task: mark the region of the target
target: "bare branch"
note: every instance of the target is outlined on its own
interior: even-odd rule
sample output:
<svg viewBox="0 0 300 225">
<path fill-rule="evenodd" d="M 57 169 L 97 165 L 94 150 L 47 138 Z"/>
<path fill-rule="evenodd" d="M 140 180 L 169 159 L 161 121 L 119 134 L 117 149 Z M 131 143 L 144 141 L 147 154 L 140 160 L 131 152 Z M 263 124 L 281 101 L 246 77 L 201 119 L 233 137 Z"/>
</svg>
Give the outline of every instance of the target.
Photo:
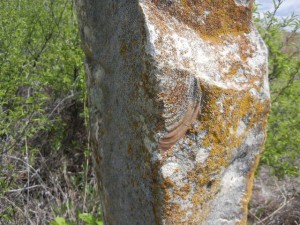
<svg viewBox="0 0 300 225">
<path fill-rule="evenodd" d="M 32 186 L 26 187 L 18 189 L 16 189 L 5 191 L 5 193 L 13 193 L 17 192 L 28 191 L 34 189 L 39 188 L 41 187 L 45 189 L 46 188 L 42 185 L 34 185 Z"/>
</svg>

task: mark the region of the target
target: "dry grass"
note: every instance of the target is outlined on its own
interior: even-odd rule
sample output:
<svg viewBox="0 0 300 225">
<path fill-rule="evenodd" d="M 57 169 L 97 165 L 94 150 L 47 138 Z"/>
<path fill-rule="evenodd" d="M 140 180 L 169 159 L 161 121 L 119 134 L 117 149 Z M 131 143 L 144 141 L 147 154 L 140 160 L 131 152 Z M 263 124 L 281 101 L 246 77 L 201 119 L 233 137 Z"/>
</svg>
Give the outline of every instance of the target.
<svg viewBox="0 0 300 225">
<path fill-rule="evenodd" d="M 300 225 L 300 177 L 288 177 L 280 179 L 274 176 L 270 175 L 269 170 L 264 166 L 260 171 L 260 172 L 255 181 L 252 198 L 250 203 L 249 218 L 249 224 L 254 225 Z"/>
<path fill-rule="evenodd" d="M 60 112 L 62 116 L 62 123 L 66 124 L 60 147 L 54 150 L 50 143 L 53 139 L 53 135 L 49 131 L 33 138 L 28 138 L 28 145 L 23 146 L 35 146 L 34 151 L 29 147 L 23 151 L 16 151 L 16 149 L 1 154 L 0 161 L 1 176 L 0 179 L 0 225 L 36 225 L 47 224 L 57 216 L 63 217 L 76 224 L 80 224 L 78 217 L 79 213 L 87 212 L 99 216 L 100 214 L 100 203 L 95 191 L 95 183 L 92 169 L 90 153 L 88 145 L 88 135 L 84 119 L 79 116 L 81 110 L 77 110 L 78 105 L 74 104 L 70 104 L 66 109 Z"/>
</svg>

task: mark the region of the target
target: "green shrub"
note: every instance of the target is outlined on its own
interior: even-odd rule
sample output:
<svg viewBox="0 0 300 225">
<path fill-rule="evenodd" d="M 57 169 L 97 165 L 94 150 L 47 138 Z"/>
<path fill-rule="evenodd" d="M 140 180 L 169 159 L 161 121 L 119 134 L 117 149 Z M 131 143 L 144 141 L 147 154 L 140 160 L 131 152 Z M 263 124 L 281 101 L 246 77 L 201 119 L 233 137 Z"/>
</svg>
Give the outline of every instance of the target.
<svg viewBox="0 0 300 225">
<path fill-rule="evenodd" d="M 255 19 L 256 24 L 269 50 L 269 76 L 272 107 L 269 122 L 268 134 L 266 144 L 261 163 L 268 165 L 272 168 L 274 173 L 278 176 L 291 175 L 300 175 L 299 163 L 300 157 L 300 80 L 299 72 L 300 66 L 300 51 L 299 47 L 300 43 L 300 21 L 298 16 L 293 14 L 288 17 L 280 18 L 275 17 L 277 12 L 284 0 L 274 1 L 274 10 L 261 15 L 257 13 Z"/>
</svg>

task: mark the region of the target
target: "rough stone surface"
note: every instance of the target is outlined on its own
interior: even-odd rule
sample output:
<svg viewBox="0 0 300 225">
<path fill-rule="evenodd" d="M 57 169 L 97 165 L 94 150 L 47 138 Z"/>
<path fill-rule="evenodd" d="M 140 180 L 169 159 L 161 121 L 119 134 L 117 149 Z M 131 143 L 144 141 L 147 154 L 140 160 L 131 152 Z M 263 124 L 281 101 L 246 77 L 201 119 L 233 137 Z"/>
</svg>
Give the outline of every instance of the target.
<svg viewBox="0 0 300 225">
<path fill-rule="evenodd" d="M 183 0 L 78 0 L 77 4 L 83 45 L 86 56 L 87 81 L 89 94 L 90 124 L 94 154 L 95 168 L 102 202 L 103 214 L 106 225 L 150 225 L 157 224 L 216 225 L 246 224 L 247 206 L 251 193 L 253 176 L 265 138 L 266 121 L 269 108 L 269 94 L 267 76 L 267 49 L 251 22 L 252 1 L 242 0 L 209 0 L 205 1 Z"/>
</svg>

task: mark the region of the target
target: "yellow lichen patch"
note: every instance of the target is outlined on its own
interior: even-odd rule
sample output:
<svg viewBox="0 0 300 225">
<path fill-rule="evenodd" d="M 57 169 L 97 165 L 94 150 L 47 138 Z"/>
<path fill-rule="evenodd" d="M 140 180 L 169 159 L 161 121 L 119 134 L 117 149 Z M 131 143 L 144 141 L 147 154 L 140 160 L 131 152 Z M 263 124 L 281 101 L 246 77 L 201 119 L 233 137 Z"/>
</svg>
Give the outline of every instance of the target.
<svg viewBox="0 0 300 225">
<path fill-rule="evenodd" d="M 246 180 L 246 190 L 242 198 L 241 202 L 241 206 L 243 209 L 243 218 L 235 225 L 246 225 L 247 223 L 248 205 L 250 199 L 252 194 L 253 184 L 254 179 L 255 171 L 258 165 L 260 158 L 260 156 L 258 155 L 251 170 L 248 174 Z"/>
<path fill-rule="evenodd" d="M 192 210 L 192 215 L 183 224 L 194 224 L 194 221 L 204 221 L 209 214 L 211 202 L 214 198 L 220 189 L 221 175 L 225 168 L 229 165 L 233 152 L 241 146 L 251 130 L 260 126 L 265 130 L 266 120 L 266 114 L 269 110 L 269 104 L 266 100 L 262 101 L 260 97 L 251 94 L 250 87 L 242 90 L 231 89 L 227 89 L 214 85 L 203 82 L 201 82 L 201 87 L 203 94 L 202 109 L 199 118 L 200 125 L 189 130 L 188 135 L 202 133 L 206 134 L 202 139 L 201 146 L 209 150 L 209 154 L 204 164 L 196 163 L 194 168 L 187 173 L 187 183 L 195 185 L 193 189 L 182 189 L 178 187 L 168 178 L 164 180 L 162 188 L 165 196 L 165 202 L 163 209 L 167 221 L 173 221 L 175 215 L 187 215 L 187 211 L 178 206 L 175 211 L 170 211 L 170 205 L 175 197 L 183 199 L 189 199 L 193 205 L 193 209 L 189 208 L 188 211 Z M 247 213 L 246 209 L 250 194 L 254 170 L 252 166 L 253 170 L 249 172 L 249 176 L 246 178 L 247 188 L 246 192 L 241 203 L 241 207 L 244 207 L 243 216 Z M 172 198 L 170 198 L 170 190 L 172 194 Z M 180 219 L 185 217 L 176 217 Z"/>
<path fill-rule="evenodd" d="M 263 118 L 262 114 L 266 112 L 267 110 L 264 104 L 260 102 L 260 100 L 250 95 L 250 90 L 239 91 L 228 89 L 221 90 L 220 88 L 216 87 L 203 85 L 202 89 L 205 93 L 204 105 L 200 119 L 201 125 L 200 129 L 208 131 L 207 134 L 203 140 L 203 146 L 211 149 L 209 157 L 207 161 L 207 168 L 208 172 L 219 172 L 223 167 L 227 166 L 228 160 L 231 156 L 230 151 L 240 146 L 246 135 L 256 122 Z M 244 123 L 243 120 L 247 120 L 246 129 L 236 133 L 240 122 Z"/>
<path fill-rule="evenodd" d="M 172 196 L 169 191 L 166 190 L 164 193 L 164 200 L 166 201 L 170 201 L 172 198 Z"/>
<path fill-rule="evenodd" d="M 168 12 L 172 16 L 183 22 L 189 26 L 193 29 L 197 31 L 202 35 L 210 37 L 214 37 L 218 38 L 220 35 L 224 35 L 229 33 L 234 34 L 241 34 L 249 32 L 252 16 L 251 12 L 252 8 L 252 3 L 247 6 L 237 5 L 234 0 L 183 0 L 170 3 L 165 1 L 159 0 L 151 0 L 159 8 Z"/>
<path fill-rule="evenodd" d="M 191 128 L 187 130 L 187 133 L 191 134 L 195 134 L 197 131 L 193 128 Z"/>
<path fill-rule="evenodd" d="M 178 224 L 181 218 L 183 217 L 181 208 L 178 204 L 174 203 L 171 203 L 166 206 L 165 214 L 168 219 L 168 222 L 165 224 Z"/>
<path fill-rule="evenodd" d="M 164 182 L 162 186 L 164 188 L 162 189 L 170 188 L 174 187 L 174 181 L 173 183 L 172 179 L 168 178 L 164 178 Z"/>
<path fill-rule="evenodd" d="M 231 77 L 235 76 L 240 68 L 241 67 L 239 63 L 236 63 L 232 65 L 228 73 L 224 75 L 227 77 Z"/>
<path fill-rule="evenodd" d="M 220 180 L 213 180 L 209 181 L 209 179 L 207 176 L 206 182 L 202 182 L 206 179 L 203 179 L 197 187 L 197 189 L 192 198 L 192 201 L 196 210 L 195 211 L 192 216 L 191 221 L 197 221 L 201 222 L 205 221 L 205 220 L 209 214 L 210 210 L 210 206 L 209 202 L 214 199 L 215 196 L 219 190 L 220 184 Z M 198 209 L 200 208 L 201 210 Z"/>
<path fill-rule="evenodd" d="M 219 190 L 221 181 L 219 175 L 228 165 L 234 151 L 241 146 L 249 132 L 253 127 L 258 125 L 264 128 L 269 105 L 266 101 L 262 102 L 259 96 L 252 96 L 250 92 L 250 88 L 240 91 L 232 89 L 224 89 L 217 86 L 207 84 L 203 82 L 201 88 L 204 94 L 203 96 L 202 111 L 199 118 L 200 126 L 194 129 L 192 133 L 197 134 L 205 131 L 206 135 L 202 140 L 201 146 L 211 150 L 205 163 L 202 164 L 198 163 L 192 170 L 188 172 L 188 183 L 195 184 L 195 190 L 183 193 L 175 186 L 172 187 L 173 194 L 182 198 L 182 199 L 189 198 L 194 205 L 192 215 L 187 224 L 193 224 L 193 221 L 204 221 L 208 215 L 210 210 L 210 203 L 214 198 Z M 241 207 L 247 207 L 247 203 L 249 199 L 253 177 L 253 170 L 247 178 L 247 192 L 241 203 Z M 239 123 L 245 123 L 244 129 L 239 129 Z M 168 212 L 168 222 L 174 213 Z M 179 212 L 180 206 L 177 210 L 180 214 L 187 213 L 183 210 Z M 164 212 L 168 211 L 170 207 L 165 207 Z"/>
<path fill-rule="evenodd" d="M 174 192 L 174 196 L 178 196 L 182 199 L 186 199 L 188 196 L 190 192 L 191 191 L 190 186 L 189 184 L 185 184 L 184 186 L 179 188 L 175 188 Z"/>
<path fill-rule="evenodd" d="M 241 203 L 242 210 L 244 215 L 243 218 L 235 225 L 246 225 L 247 223 L 248 205 L 249 201 L 251 198 L 253 186 L 254 178 L 256 169 L 259 163 L 260 159 L 260 155 L 257 155 L 255 160 L 252 166 L 250 171 L 248 173 L 246 179 L 246 190 L 242 198 Z M 265 119 L 262 123 L 262 127 L 265 131 L 265 137 L 266 135 L 266 129 L 264 129 L 267 125 L 267 119 Z M 263 149 L 263 147 L 265 140 L 261 143 L 261 149 Z M 270 110 L 267 108 L 265 108 L 265 110 Z M 268 116 L 269 115 L 265 116 L 268 117 Z"/>
</svg>

